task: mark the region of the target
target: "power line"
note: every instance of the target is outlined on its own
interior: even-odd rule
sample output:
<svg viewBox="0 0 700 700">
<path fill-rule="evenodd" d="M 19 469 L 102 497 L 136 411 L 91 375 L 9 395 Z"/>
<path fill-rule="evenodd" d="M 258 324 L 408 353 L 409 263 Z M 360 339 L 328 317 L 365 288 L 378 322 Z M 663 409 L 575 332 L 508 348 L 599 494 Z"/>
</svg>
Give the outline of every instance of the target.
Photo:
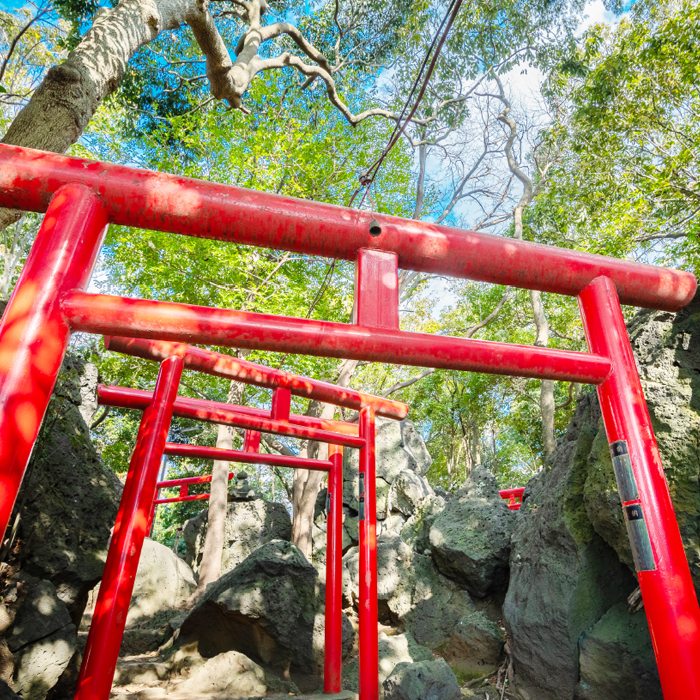
<svg viewBox="0 0 700 700">
<path fill-rule="evenodd" d="M 350 204 L 361 190 L 365 188 L 362 199 L 359 206 L 361 207 L 369 190 L 375 179 L 381 165 L 391 150 L 398 141 L 417 110 L 424 95 L 443 46 L 458 12 L 464 0 L 452 0 L 437 30 L 429 48 L 422 62 L 411 89 L 399 116 L 395 127 L 383 152 L 361 177 L 360 186 L 351 197 Z M 422 77 L 423 82 L 410 112 L 404 121 L 404 115 Z M 432 59 L 423 78 L 423 74 L 432 53 Z"/>
</svg>

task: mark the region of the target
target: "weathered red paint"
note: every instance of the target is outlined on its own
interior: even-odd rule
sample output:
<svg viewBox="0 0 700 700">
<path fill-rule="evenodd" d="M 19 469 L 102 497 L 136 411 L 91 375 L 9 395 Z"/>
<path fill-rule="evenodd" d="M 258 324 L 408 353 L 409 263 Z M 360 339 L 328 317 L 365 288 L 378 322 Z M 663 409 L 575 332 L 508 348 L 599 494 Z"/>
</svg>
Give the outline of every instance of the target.
<svg viewBox="0 0 700 700">
<path fill-rule="evenodd" d="M 104 700 L 109 697 L 126 621 L 137 569 L 155 494 L 157 478 L 172 417 L 172 407 L 177 393 L 183 366 L 182 358 L 172 357 L 162 363 L 153 397 L 152 409 L 142 425 L 144 429 L 137 440 L 137 454 L 133 468 L 133 482 L 130 488 L 123 491 L 120 526 L 112 537 L 79 678 L 76 700 Z"/>
<path fill-rule="evenodd" d="M 399 302 L 398 257 L 395 253 L 365 248 L 360 248 L 356 262 L 354 323 L 360 326 L 376 328 L 399 329 Z"/>
<path fill-rule="evenodd" d="M 257 464 L 294 468 L 327 471 L 331 469 L 331 462 L 327 460 L 318 460 L 279 455 L 258 453 L 250 451 L 230 450 L 213 447 L 174 443 L 166 443 L 163 454 L 170 456 L 178 456 L 196 459 L 207 459 L 240 463 Z M 189 482 L 182 481 L 178 483 L 205 483 L 201 481 Z M 197 477 L 203 479 L 210 481 L 210 477 Z"/>
<path fill-rule="evenodd" d="M 193 342 L 400 364 L 583 382 L 597 385 L 609 439 L 627 442 L 640 497 L 628 506 L 645 511 L 653 568 L 641 568 L 639 577 L 665 695 L 700 700 L 700 615 L 619 305 L 623 303 L 675 311 L 689 303 L 696 290 L 695 277 L 687 273 L 376 214 L 381 234 L 372 238 L 368 229 L 372 214 L 182 178 L 0 145 L 0 205 L 48 213 L 0 328 L 0 525 L 6 524 L 67 343 L 69 329 L 180 342 Z M 107 221 L 345 260 L 361 259 L 368 248 L 365 262 L 395 255 L 400 268 L 578 296 L 592 355 L 404 332 L 393 327 L 394 297 L 389 322 L 376 306 L 388 297 L 381 288 L 374 297 L 363 281 L 363 261 L 358 266 L 363 325 L 349 325 L 88 294 L 84 291 Z M 366 513 L 361 532 L 360 677 L 362 700 L 377 700 L 376 549 L 373 450 L 373 405 L 362 404 L 359 436 L 345 434 L 332 442 L 362 446 L 360 464 L 365 480 Z M 115 598 L 115 605 L 98 603 L 98 618 L 109 621 L 121 609 L 115 626 L 103 626 L 90 637 L 79 691 L 81 700 L 106 700 L 117 654 L 130 588 L 112 582 L 134 570 L 136 559 L 107 558 L 102 588 Z M 128 542 L 136 547 L 155 491 L 157 440 L 146 438 L 137 446 L 125 489 L 111 544 L 123 553 Z M 184 409 L 209 420 L 301 437 L 325 440 L 324 429 L 298 419 L 274 420 L 268 415 L 186 404 Z M 163 412 L 172 411 L 174 395 L 161 407 L 167 389 L 157 389 L 153 402 L 162 408 L 145 411 L 141 426 L 159 425 Z M 170 357 L 168 366 L 182 369 L 182 358 Z"/>
<path fill-rule="evenodd" d="M 280 421 L 289 421 L 291 406 L 291 392 L 289 389 L 282 387 L 277 387 L 273 393 L 270 413 L 272 419 Z"/>
<path fill-rule="evenodd" d="M 508 500 L 508 507 L 512 510 L 519 510 L 522 504 L 522 498 L 525 488 L 523 487 L 500 490 L 499 493 L 504 500 Z"/>
<path fill-rule="evenodd" d="M 105 232 L 107 213 L 102 203 L 91 191 L 80 185 L 67 185 L 55 193 L 21 275 L 0 323 L 0 466 L 0 536 L 4 536 L 24 473 L 56 380 L 71 332 L 59 307 L 59 298 L 69 289 L 84 289 L 87 285 Z"/>
<path fill-rule="evenodd" d="M 262 409 L 219 403 L 211 401 L 178 397 L 175 403 L 174 414 L 178 416 L 218 424 L 232 425 L 232 421 L 240 414 L 270 418 L 270 412 Z M 98 401 L 100 405 L 108 405 L 121 408 L 143 410 L 149 405 L 152 394 L 147 391 L 122 387 L 98 385 Z M 308 416 L 290 414 L 290 423 L 350 435 L 359 435 L 358 425 L 341 421 L 321 419 Z"/>
<path fill-rule="evenodd" d="M 612 278 L 624 304 L 675 311 L 685 306 L 694 296 L 696 281 L 692 274 L 497 236 L 450 228 L 423 221 L 410 220 L 198 180 L 0 144 L 0 206 L 45 212 L 51 196 L 62 184 L 81 183 L 93 189 L 102 199 L 114 223 L 306 254 L 354 261 L 360 248 L 378 249 L 397 254 L 400 268 L 575 296 L 600 274 Z M 376 219 L 382 230 L 376 237 L 369 234 L 370 220 Z"/>
<path fill-rule="evenodd" d="M 341 689 L 342 647 L 342 589 L 343 579 L 342 562 L 343 540 L 343 456 L 342 447 L 329 444 L 329 459 L 332 464 L 328 479 L 327 546 L 325 594 L 325 618 L 324 693 L 339 693 Z"/>
<path fill-rule="evenodd" d="M 626 441 L 639 496 L 634 502 L 641 503 L 657 570 L 639 570 L 638 577 L 664 694 L 666 700 L 700 700 L 700 611 L 643 392 L 615 287 L 611 279 L 600 277 L 593 281 L 579 296 L 579 304 L 589 349 L 611 359 L 613 370 L 608 379 L 597 390 L 609 442 Z"/>
<path fill-rule="evenodd" d="M 77 292 L 64 296 L 62 307 L 73 330 L 106 335 L 134 336 L 283 352 L 459 370 L 597 384 L 603 382 L 611 369 L 608 359 L 591 354 L 536 347 L 366 327 L 344 324 L 217 309 L 181 304 L 133 299 Z"/>
<path fill-rule="evenodd" d="M 366 445 L 360 452 L 359 466 L 360 480 L 359 498 L 360 502 L 359 541 L 360 559 L 359 594 L 360 602 L 358 614 L 359 622 L 359 672 L 360 696 L 362 700 L 378 700 L 378 609 L 377 586 L 376 517 L 375 427 L 375 418 L 373 408 L 368 406 L 360 412 L 360 434 L 366 441 Z"/>
<path fill-rule="evenodd" d="M 247 430 L 245 433 L 243 449 L 244 452 L 253 453 L 259 453 L 260 444 L 262 435 L 259 431 Z"/>
<path fill-rule="evenodd" d="M 340 406 L 358 411 L 366 405 L 373 405 L 378 416 L 400 420 L 407 416 L 408 406 L 400 402 L 371 395 L 292 373 L 274 369 L 258 364 L 219 353 L 183 344 L 159 340 L 149 340 L 138 338 L 112 337 L 106 336 L 105 347 L 110 350 L 151 360 L 160 361 L 166 357 L 177 355 L 183 356 L 186 368 L 216 376 L 266 388 L 278 388 L 287 390 L 294 395 Z"/>
</svg>

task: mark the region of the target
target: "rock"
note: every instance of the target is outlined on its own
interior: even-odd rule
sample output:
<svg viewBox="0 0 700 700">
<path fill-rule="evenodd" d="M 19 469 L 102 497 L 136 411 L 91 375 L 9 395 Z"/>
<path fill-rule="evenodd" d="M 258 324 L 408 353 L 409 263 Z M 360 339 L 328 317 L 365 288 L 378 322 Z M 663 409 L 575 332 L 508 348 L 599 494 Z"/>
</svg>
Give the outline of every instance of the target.
<svg viewBox="0 0 700 700">
<path fill-rule="evenodd" d="M 435 660 L 423 661 L 415 663 L 405 662 L 398 664 L 391 675 L 383 684 L 385 691 L 385 700 L 461 700 L 461 691 L 456 676 L 443 658 Z"/>
<path fill-rule="evenodd" d="M 222 573 L 229 572 L 253 552 L 271 540 L 291 540 L 291 518 L 282 503 L 273 503 L 259 498 L 251 501 L 242 501 L 229 503 L 227 510 L 224 549 L 222 560 Z M 194 518 L 186 521 L 182 532 L 187 549 L 186 560 L 196 574 L 199 570 L 208 524 L 208 509 L 204 509 Z"/>
<path fill-rule="evenodd" d="M 700 595 L 700 407 L 697 402 L 700 385 L 700 295 L 678 314 L 644 310 L 636 313 L 627 327 L 638 367 L 665 474 L 696 590 Z M 633 569 L 632 556 L 622 515 L 606 437 L 601 421 L 595 425 L 597 436 L 590 450 L 588 474 L 584 494 L 587 513 L 595 529 L 629 567 Z"/>
<path fill-rule="evenodd" d="M 18 611 L 9 636 L 7 640 L 9 649 L 14 653 L 25 646 L 50 635 L 63 628 L 72 624 L 69 612 L 65 604 L 58 599 L 55 587 L 48 581 L 37 580 L 32 577 L 25 576 L 23 584 L 27 590 L 27 594 Z"/>
<path fill-rule="evenodd" d="M 388 636 L 384 633 L 380 633 L 378 643 L 379 673 L 379 686 L 388 678 L 399 663 L 408 662 L 430 661 L 434 658 L 432 652 L 427 647 L 419 645 L 410 633 L 407 632 L 403 634 Z M 356 656 L 343 667 L 343 688 L 359 692 L 359 660 Z"/>
<path fill-rule="evenodd" d="M 455 622 L 474 609 L 468 594 L 457 585 L 440 574 L 435 568 L 430 557 L 419 554 L 398 537 L 389 534 L 378 539 L 377 549 L 379 614 L 381 620 L 402 627 L 411 632 L 418 643 L 436 649 L 449 637 L 454 627 Z M 344 558 L 344 586 L 346 598 L 357 606 L 359 595 L 359 548 L 351 548 Z"/>
<path fill-rule="evenodd" d="M 166 625 L 159 629 L 139 629 L 129 628 L 125 629 L 120 650 L 120 656 L 134 656 L 146 654 L 152 651 L 156 651 L 166 640 L 167 633 L 169 628 Z"/>
<path fill-rule="evenodd" d="M 153 650 L 159 646 L 170 619 L 178 615 L 178 609 L 190 596 L 196 586 L 194 575 L 186 563 L 167 547 L 149 538 L 145 538 L 126 621 L 126 628 L 121 655 L 131 655 Z M 99 585 L 91 592 L 90 602 L 83 617 L 81 628 L 87 630 L 91 623 L 93 610 L 99 594 Z"/>
<path fill-rule="evenodd" d="M 435 519 L 445 508 L 446 504 L 446 500 L 442 497 L 437 495 L 428 497 L 419 504 L 415 511 L 407 520 L 401 531 L 401 538 L 418 552 L 423 552 L 430 549 L 430 530 Z"/>
<path fill-rule="evenodd" d="M 385 520 L 381 521 L 378 521 L 378 536 L 392 534 L 396 536 L 399 536 L 403 530 L 408 519 L 401 513 L 397 512 L 390 512 Z"/>
<path fill-rule="evenodd" d="M 323 665 L 324 630 L 323 619 L 325 589 L 318 581 L 316 569 L 304 557 L 296 546 L 286 541 L 274 540 L 265 544 L 235 568 L 207 587 L 203 597 L 181 625 L 178 644 L 193 644 L 203 657 L 210 658 L 228 651 L 238 651 L 263 665 L 286 671 L 319 674 Z M 346 657 L 352 648 L 354 633 L 349 621 L 343 617 L 343 652 Z"/>
<path fill-rule="evenodd" d="M 186 680 L 176 686 L 174 690 L 178 694 L 196 695 L 213 693 L 224 694 L 228 698 L 246 698 L 265 695 L 267 691 L 264 672 L 262 668 L 244 655 L 235 651 L 229 651 L 209 659 Z"/>
<path fill-rule="evenodd" d="M 407 516 L 411 516 L 414 512 L 419 504 L 426 498 L 435 494 L 426 479 L 411 471 L 402 471 L 393 482 L 390 490 L 388 510 L 397 510 Z"/>
<path fill-rule="evenodd" d="M 59 681 L 77 655 L 77 632 L 65 603 L 58 598 L 55 587 L 48 581 L 39 580 L 23 573 L 18 586 L 26 591 L 7 639 L 8 650 L 12 652 L 14 664 L 13 684 L 16 692 L 28 700 L 43 700 Z"/>
<path fill-rule="evenodd" d="M 420 475 L 427 473 L 433 462 L 422 439 L 418 434 L 412 421 L 405 419 L 400 422 L 377 418 L 376 455 L 377 497 L 377 509 L 378 519 L 384 519 L 386 512 L 386 498 L 390 486 L 402 471 L 410 471 Z M 359 450 L 345 450 L 344 455 L 344 476 L 343 501 L 357 514 L 359 502 Z"/>
<path fill-rule="evenodd" d="M 166 663 L 154 661 L 145 661 L 142 659 L 120 662 L 117 666 L 114 678 L 114 685 L 118 687 L 130 684 L 149 684 L 168 679 L 171 673 L 171 667 Z"/>
<path fill-rule="evenodd" d="M 152 624 L 152 619 L 162 613 L 170 613 L 185 602 L 197 586 L 192 572 L 185 562 L 167 547 L 149 538 L 145 538 L 127 618 L 127 627 L 133 627 L 147 622 Z"/>
<path fill-rule="evenodd" d="M 589 630 L 580 639 L 580 681 L 575 698 L 582 700 L 664 700 L 646 618 L 643 611 L 630 615 L 626 602 L 614 606 Z"/>
<path fill-rule="evenodd" d="M 71 661 L 77 649 L 77 638 L 75 625 L 70 624 L 48 636 L 24 647 L 15 653 L 15 661 L 16 665 L 13 682 L 14 690 L 25 700 L 44 700 L 51 689 L 56 685 Z"/>
<path fill-rule="evenodd" d="M 446 503 L 444 510 L 435 517 L 430 530 L 429 541 L 434 560 L 440 572 L 456 580 L 474 595 L 483 597 L 493 592 L 504 590 L 507 586 L 511 535 L 515 524 L 515 513 L 509 510 L 505 502 L 499 495 L 495 476 L 483 468 L 479 467 L 472 472 L 465 485 L 455 496 Z"/>
<path fill-rule="evenodd" d="M 448 644 L 444 649 L 443 655 L 451 668 L 472 678 L 476 678 L 492 672 L 499 666 L 505 642 L 505 636 L 499 625 L 488 619 L 484 612 L 475 612 L 466 616 L 458 622 L 453 631 Z"/>
<path fill-rule="evenodd" d="M 112 528 L 114 524 L 121 494 L 121 485 L 113 472 L 105 467 L 91 442 L 88 429 L 80 413 L 81 401 L 79 386 L 83 370 L 83 362 L 74 356 L 66 356 L 61 372 L 18 497 L 16 508 L 21 508 L 20 538 L 25 544 L 20 556 L 23 560 L 23 571 L 52 583 L 56 589 L 58 598 L 66 604 L 74 624 L 79 624 L 89 592 L 101 578 Z"/>
<path fill-rule="evenodd" d="M 86 362 L 80 377 L 79 391 L 81 399 L 79 411 L 86 425 L 91 426 L 97 413 L 99 407 L 97 393 L 97 388 L 99 381 L 99 374 L 97 365 L 92 362 Z"/>
<path fill-rule="evenodd" d="M 514 672 L 514 686 L 525 700 L 568 700 L 573 697 L 579 674 L 578 643 L 580 636 L 616 603 L 623 602 L 636 586 L 634 578 L 615 553 L 596 532 L 588 519 L 583 498 L 590 449 L 597 432 L 598 410 L 592 393 L 586 392 L 580 399 L 568 430 L 545 470 L 529 483 L 524 494 L 523 507 L 515 513 L 517 524 L 513 537 L 510 564 L 510 582 L 504 605 L 504 616 L 510 637 L 510 649 Z"/>
</svg>

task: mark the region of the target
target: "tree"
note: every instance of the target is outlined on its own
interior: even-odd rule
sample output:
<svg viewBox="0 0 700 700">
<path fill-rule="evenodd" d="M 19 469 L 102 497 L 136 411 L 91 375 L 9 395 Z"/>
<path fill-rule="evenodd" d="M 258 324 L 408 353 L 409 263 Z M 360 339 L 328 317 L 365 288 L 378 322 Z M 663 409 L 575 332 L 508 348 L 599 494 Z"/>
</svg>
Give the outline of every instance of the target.
<svg viewBox="0 0 700 700">
<path fill-rule="evenodd" d="M 265 17 L 278 9 L 280 16 L 286 14 L 287 6 L 272 7 L 264 0 L 239 0 L 217 13 L 218 25 L 208 2 L 197 0 L 123 0 L 112 9 L 95 8 L 91 26 L 63 62 L 51 68 L 38 88 L 10 125 L 3 142 L 62 153 L 78 140 L 104 99 L 118 89 L 130 61 L 138 51 L 163 35 L 187 24 L 204 58 L 212 98 L 226 101 L 230 108 L 246 111 L 242 97 L 258 74 L 287 67 L 294 68 L 307 78 L 304 86 L 309 87 L 317 78 L 325 83 L 328 98 L 352 125 L 374 115 L 391 116 L 387 110 L 376 108 L 354 114 L 340 97 L 337 81 L 341 70 L 364 64 L 377 58 L 394 38 L 398 20 L 404 9 L 401 0 L 391 3 L 362 3 L 361 8 L 346 4 L 341 11 L 325 6 L 321 9 L 317 31 L 320 39 L 334 25 L 338 31 L 332 62 L 305 37 L 296 25 L 282 20 L 265 24 Z M 246 26 L 234 49 L 235 59 L 231 59 L 219 25 L 227 27 L 232 23 Z M 0 226 L 19 218 L 18 212 L 6 212 L 0 216 Z M 265 55 L 273 46 L 283 51 L 275 56 Z M 77 13 L 72 3 L 63 3 L 74 17 Z M 166 60 L 161 69 L 168 69 L 175 64 Z"/>
<path fill-rule="evenodd" d="M 551 173 L 552 187 L 540 203 L 538 216 L 545 233 L 551 242 L 619 256 L 644 254 L 656 262 L 697 266 L 697 237 L 700 224 L 700 176 L 697 165 L 700 153 L 700 131 L 698 127 L 700 53 L 697 40 L 700 29 L 700 11 L 696 3 L 677 0 L 658 2 L 637 2 L 616 27 L 594 26 L 586 33 L 576 51 L 551 75 L 546 92 L 557 114 L 551 133 L 564 143 L 564 159 Z"/>
<path fill-rule="evenodd" d="M 376 115 L 390 121 L 375 121 L 373 146 L 386 142 L 383 132 L 397 117 L 420 58 L 428 46 L 444 8 L 442 4 L 408 5 L 401 0 L 388 3 L 327 3 L 315 8 L 269 5 L 263 0 L 237 0 L 234 6 L 166 0 L 147 5 L 141 0 L 124 0 L 111 10 L 63 0 L 57 6 L 74 24 L 67 44 L 74 47 L 63 64 L 54 66 L 6 133 L 5 141 L 62 152 L 84 134 L 83 143 L 73 148 L 114 153 L 114 145 L 98 133 L 84 133 L 89 121 L 117 114 L 121 132 L 137 144 L 127 156 L 152 167 L 342 203 L 340 189 L 332 178 L 320 179 L 318 155 L 304 154 L 312 166 L 304 173 L 301 144 L 293 144 L 295 159 L 275 148 L 272 125 L 281 114 L 293 128 L 299 126 L 287 111 L 314 104 L 313 88 L 323 83 L 329 103 L 348 124 L 357 125 Z M 408 131 L 409 141 L 418 151 L 417 190 L 409 205 L 406 195 L 376 179 L 368 199 L 372 208 L 423 217 L 440 208 L 439 221 L 458 222 L 460 206 L 482 194 L 493 203 L 478 225 L 496 226 L 509 220 L 510 180 L 493 166 L 499 138 L 486 105 L 477 100 L 477 87 L 524 59 L 546 66 L 570 40 L 580 2 L 528 0 L 518 3 L 479 3 L 459 16 L 429 89 Z M 120 252 L 108 244 L 111 286 L 134 294 L 138 286 L 149 291 L 144 295 L 172 297 L 176 288 L 188 302 L 273 311 L 279 307 L 263 288 L 269 284 L 286 293 L 284 311 L 331 318 L 340 309 L 320 306 L 333 278 L 343 274 L 343 265 L 294 261 L 285 255 L 234 250 L 239 273 L 233 274 L 230 259 L 221 275 L 188 259 L 227 259 L 213 249 L 174 245 L 160 234 L 147 234 L 145 246 L 133 244 L 131 232 L 116 230 L 113 235 L 126 237 L 130 274 L 118 280 Z M 317 475 L 301 476 L 294 483 L 295 539 L 303 548 L 319 484 Z M 427 176 L 432 152 L 445 152 L 451 174 L 451 187 L 430 189 Z M 314 364 L 315 375 L 349 382 L 359 364 L 346 362 L 334 368 L 321 361 Z M 232 175 L 209 154 L 216 139 L 226 138 L 237 158 L 228 159 L 240 169 Z M 407 302 L 425 282 L 425 277 L 401 271 L 402 302 Z M 348 163 L 370 167 L 377 156 L 341 161 L 336 156 L 338 140 L 331 140 L 336 177 L 348 171 Z M 224 100 L 247 119 L 226 120 L 211 100 Z M 389 91 L 376 87 L 377 73 L 388 64 L 394 69 Z M 268 81 L 269 70 L 292 67 L 302 82 L 287 73 Z M 226 48 L 242 28 L 232 62 Z M 293 271 L 303 269 L 304 285 L 292 282 Z M 102 117 L 98 109 L 107 95 L 114 95 Z M 272 283 L 266 276 L 271 269 L 283 280 Z M 161 272 L 180 281 L 161 284 Z M 472 153 L 467 143 L 478 143 L 480 151 Z M 211 97 L 205 97 L 203 86 L 208 79 Z M 482 118 L 469 121 L 472 107 Z M 4 213 L 6 223 L 18 214 Z M 410 164 L 398 172 L 410 175 Z M 344 274 L 344 289 L 352 276 Z M 338 318 L 347 321 L 348 308 Z M 251 280 L 266 279 L 262 287 Z"/>
</svg>

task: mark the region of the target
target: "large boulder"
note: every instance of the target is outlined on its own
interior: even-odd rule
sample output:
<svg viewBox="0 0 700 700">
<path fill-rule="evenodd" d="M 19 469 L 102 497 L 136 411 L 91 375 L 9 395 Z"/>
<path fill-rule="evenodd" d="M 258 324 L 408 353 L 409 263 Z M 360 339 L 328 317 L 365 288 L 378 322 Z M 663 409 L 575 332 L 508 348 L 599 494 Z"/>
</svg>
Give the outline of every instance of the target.
<svg viewBox="0 0 700 700">
<path fill-rule="evenodd" d="M 154 617 L 170 612 L 184 603 L 196 587 L 196 583 L 193 573 L 186 563 L 167 547 L 149 538 L 146 538 L 139 563 L 127 619 L 127 627 L 138 626 L 146 622 L 151 625 Z"/>
<path fill-rule="evenodd" d="M 425 499 L 434 495 L 434 491 L 425 478 L 411 471 L 401 471 L 391 485 L 389 493 L 389 502 L 387 506 L 388 511 L 396 510 L 406 516 L 411 516 L 415 511 L 417 506 Z"/>
<path fill-rule="evenodd" d="M 249 556 L 253 552 L 271 540 L 290 540 L 292 527 L 289 514 L 283 505 L 258 498 L 250 501 L 237 501 L 230 503 L 227 508 L 224 545 L 222 560 L 222 573 L 227 573 Z M 182 531 L 186 547 L 186 560 L 196 574 L 199 571 L 208 524 L 208 509 L 203 509 L 196 517 L 186 521 Z"/>
<path fill-rule="evenodd" d="M 196 587 L 196 583 L 193 573 L 187 564 L 167 547 L 149 538 L 145 538 L 142 552 L 138 567 L 126 622 L 127 630 L 140 627 L 156 628 L 167 624 L 169 618 L 176 614 L 177 610 L 190 596 Z M 92 613 L 99 591 L 99 585 L 91 594 L 92 605 L 87 608 L 82 621 L 85 626 L 90 624 Z"/>
<path fill-rule="evenodd" d="M 387 636 L 383 631 L 378 638 L 379 680 L 380 686 L 391 675 L 398 664 L 433 660 L 433 655 L 429 648 L 418 644 L 408 631 L 402 634 Z M 345 664 L 342 671 L 342 680 L 343 688 L 357 692 L 359 691 L 359 658 L 355 657 Z"/>
<path fill-rule="evenodd" d="M 456 580 L 471 593 L 479 597 L 483 597 L 493 592 L 505 590 L 508 583 L 508 568 L 511 537 L 515 522 L 515 512 L 509 510 L 505 502 L 499 495 L 495 475 L 480 466 L 472 472 L 463 488 L 448 501 L 443 511 L 437 515 L 433 521 L 429 536 L 430 546 L 436 565 L 442 573 Z"/>
<path fill-rule="evenodd" d="M 403 540 L 417 551 L 423 553 L 430 550 L 430 531 L 435 520 L 438 515 L 443 512 L 446 506 L 446 499 L 438 495 L 426 497 L 416 508 L 415 511 L 406 521 L 399 534 Z"/>
<path fill-rule="evenodd" d="M 68 668 L 77 651 L 77 632 L 65 603 L 58 598 L 55 587 L 48 581 L 38 580 L 24 574 L 18 584 L 23 591 L 24 598 L 18 610 L 7 638 L 7 646 L 13 654 L 14 667 L 13 684 L 14 690 L 26 700 L 43 700 L 57 684 Z"/>
<path fill-rule="evenodd" d="M 177 695 L 196 696 L 204 694 L 212 694 L 223 695 L 227 698 L 250 698 L 254 696 L 264 696 L 267 692 L 267 688 L 264 671 L 260 666 L 244 655 L 235 651 L 230 651 L 218 655 L 209 659 L 201 666 L 186 680 L 176 685 L 174 689 Z"/>
<path fill-rule="evenodd" d="M 697 399 L 700 392 L 700 295 L 687 308 L 676 314 L 644 310 L 636 314 L 629 324 L 628 331 L 637 363 L 665 474 L 696 590 L 700 595 L 700 405 Z M 633 561 L 602 421 L 596 425 L 597 434 L 589 455 L 589 466 L 584 493 L 586 511 L 595 529 L 633 571 Z"/>
<path fill-rule="evenodd" d="M 401 472 L 412 472 L 419 475 L 426 474 L 432 464 L 432 460 L 422 439 L 411 420 L 405 419 L 399 422 L 390 420 L 378 419 L 376 441 L 377 517 L 382 520 L 386 517 L 389 488 Z M 359 450 L 345 450 L 344 455 L 343 474 L 344 478 L 343 493 L 344 503 L 357 513 L 359 506 Z"/>
<path fill-rule="evenodd" d="M 460 686 L 454 673 L 443 659 L 439 659 L 414 663 L 408 662 L 400 663 L 383 684 L 385 692 L 385 700 L 461 700 Z"/>
<path fill-rule="evenodd" d="M 434 566 L 430 557 L 418 553 L 397 536 L 388 534 L 379 538 L 377 546 L 379 616 L 381 620 L 410 631 L 418 643 L 436 649 L 448 639 L 457 621 L 475 609 L 467 592 L 440 574 Z M 344 558 L 344 585 L 346 597 L 355 605 L 359 605 L 359 548 L 351 548 Z"/>
<path fill-rule="evenodd" d="M 612 607 L 592 628 L 584 633 L 580 641 L 580 682 L 576 693 L 577 700 L 664 700 L 646 617 L 643 611 L 631 614 L 626 604 L 622 603 Z"/>
<path fill-rule="evenodd" d="M 505 636 L 499 625 L 488 618 L 484 612 L 480 611 L 468 614 L 455 625 L 449 641 L 443 652 L 444 657 L 451 667 L 466 676 L 474 678 L 482 676 L 492 672 L 497 668 L 501 660 L 505 642 Z"/>
<path fill-rule="evenodd" d="M 524 700 L 568 700 L 572 698 L 579 680 L 579 638 L 614 605 L 624 601 L 637 584 L 628 569 L 594 529 L 588 518 L 583 498 L 590 451 L 598 430 L 599 411 L 593 393 L 585 393 L 578 403 L 576 411 L 565 437 L 558 447 L 548 467 L 530 482 L 525 492 L 522 507 L 516 514 L 517 526 L 514 534 L 510 562 L 510 582 L 504 605 L 504 616 L 511 639 L 510 648 L 515 676 L 515 686 Z"/>
<path fill-rule="evenodd" d="M 20 513 L 20 536 L 23 546 L 20 555 L 23 570 L 38 578 L 48 580 L 55 586 L 58 598 L 66 604 L 74 624 L 79 624 L 90 590 L 100 581 L 106 558 L 111 529 L 114 525 L 122 488 L 115 474 L 105 467 L 90 439 L 88 428 L 80 412 L 82 401 L 80 390 L 83 363 L 78 357 L 66 356 L 17 500 L 15 511 Z"/>
<path fill-rule="evenodd" d="M 258 549 L 234 569 L 207 587 L 204 596 L 184 621 L 179 632 L 178 645 L 188 645 L 204 657 L 209 658 L 228 651 L 238 651 L 266 667 L 293 673 L 320 674 L 323 666 L 324 646 L 324 587 L 319 583 L 316 568 L 307 561 L 296 546 L 287 541 L 273 540 Z M 354 633 L 349 621 L 343 616 L 343 652 L 346 657 L 352 648 Z"/>
</svg>

